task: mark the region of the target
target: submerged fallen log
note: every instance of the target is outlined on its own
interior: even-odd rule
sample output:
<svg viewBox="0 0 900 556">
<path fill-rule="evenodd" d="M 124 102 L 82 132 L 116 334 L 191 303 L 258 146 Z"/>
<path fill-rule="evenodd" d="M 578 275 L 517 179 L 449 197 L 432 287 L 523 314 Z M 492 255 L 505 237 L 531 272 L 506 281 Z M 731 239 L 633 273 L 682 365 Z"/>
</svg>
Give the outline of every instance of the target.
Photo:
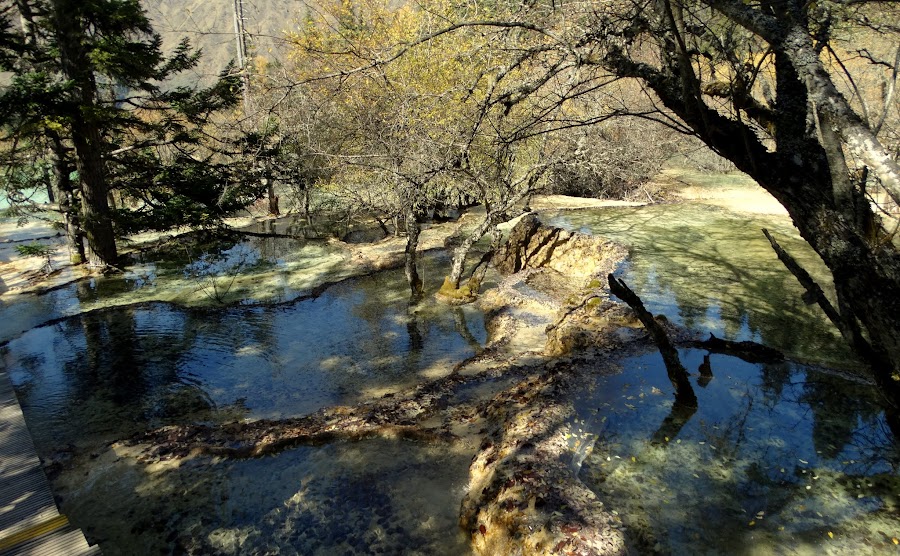
<svg viewBox="0 0 900 556">
<path fill-rule="evenodd" d="M 165 427 L 137 435 L 124 443 L 143 447 L 141 459 L 148 461 L 181 458 L 197 455 L 208 455 L 241 458 L 257 457 L 275 453 L 303 444 L 320 444 L 341 439 L 359 439 L 377 436 L 432 441 L 454 439 L 453 435 L 445 428 L 421 426 L 421 421 L 442 408 L 444 401 L 456 387 L 473 378 L 454 373 L 448 376 L 412 389 L 402 395 L 388 395 L 376 401 L 355 406 L 339 406 L 325 408 L 305 417 L 290 419 L 237 422 L 220 425 L 182 425 Z"/>
<path fill-rule="evenodd" d="M 776 349 L 751 341 L 744 341 L 738 342 L 721 339 L 710 333 L 710 338 L 706 340 L 690 342 L 690 346 L 706 350 L 715 353 L 719 353 L 737 357 L 751 363 L 774 363 L 784 361 L 785 357 L 783 353 Z"/>
</svg>

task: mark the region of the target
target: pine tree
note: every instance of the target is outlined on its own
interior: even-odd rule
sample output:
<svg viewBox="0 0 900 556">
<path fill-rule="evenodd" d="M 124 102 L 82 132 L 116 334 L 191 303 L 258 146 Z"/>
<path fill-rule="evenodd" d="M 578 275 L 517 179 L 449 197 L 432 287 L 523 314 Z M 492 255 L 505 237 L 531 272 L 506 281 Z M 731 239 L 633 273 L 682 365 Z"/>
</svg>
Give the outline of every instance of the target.
<svg viewBox="0 0 900 556">
<path fill-rule="evenodd" d="M 247 160 L 234 160 L 241 152 L 241 136 L 209 131 L 217 116 L 237 105 L 240 98 L 240 80 L 231 67 L 225 69 L 217 82 L 207 89 L 164 88 L 167 79 L 198 64 L 199 55 L 185 39 L 168 59 L 163 55 L 160 42 L 138 0 L 18 0 L 0 9 L 0 70 L 13 73 L 11 83 L 0 91 L 0 125 L 4 128 L 7 163 L 21 175 L 32 175 L 28 169 L 38 158 L 54 168 L 53 179 L 60 208 L 65 214 L 71 242 L 77 252 L 82 232 L 87 242 L 86 260 L 95 266 L 116 264 L 116 234 L 147 228 L 159 229 L 179 224 L 212 224 L 229 211 L 252 202 L 259 193 L 247 179 Z M 114 191 L 125 202 L 122 207 L 111 207 Z M 70 175 L 78 178 L 69 184 Z"/>
</svg>

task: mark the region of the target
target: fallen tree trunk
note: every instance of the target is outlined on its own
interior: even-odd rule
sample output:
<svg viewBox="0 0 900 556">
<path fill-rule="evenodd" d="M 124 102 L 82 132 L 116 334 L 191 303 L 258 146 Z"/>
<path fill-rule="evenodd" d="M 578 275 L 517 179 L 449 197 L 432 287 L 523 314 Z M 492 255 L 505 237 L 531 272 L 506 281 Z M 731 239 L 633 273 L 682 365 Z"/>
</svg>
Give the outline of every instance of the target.
<svg viewBox="0 0 900 556">
<path fill-rule="evenodd" d="M 775 349 L 755 342 L 747 341 L 738 342 L 721 339 L 710 333 L 710 338 L 706 340 L 691 342 L 691 346 L 709 351 L 715 353 L 719 353 L 734 356 L 751 363 L 773 363 L 783 361 L 785 358 L 783 353 Z"/>
<path fill-rule="evenodd" d="M 671 343 L 665 331 L 652 315 L 644 306 L 640 298 L 622 281 L 609 274 L 608 279 L 611 293 L 623 300 L 632 308 L 641 322 L 651 335 L 663 358 L 667 371 L 668 376 L 675 390 L 675 403 L 688 407 L 697 407 L 698 403 L 696 396 L 690 384 L 687 372 L 680 360 L 677 351 Z"/>
</svg>

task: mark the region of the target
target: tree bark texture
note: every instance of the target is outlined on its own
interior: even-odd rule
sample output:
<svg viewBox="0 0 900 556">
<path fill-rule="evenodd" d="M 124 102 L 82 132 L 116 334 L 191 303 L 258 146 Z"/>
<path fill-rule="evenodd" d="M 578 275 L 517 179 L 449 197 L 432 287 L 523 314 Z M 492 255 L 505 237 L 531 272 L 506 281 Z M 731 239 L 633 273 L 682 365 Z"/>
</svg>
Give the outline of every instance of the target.
<svg viewBox="0 0 900 556">
<path fill-rule="evenodd" d="M 451 264 L 450 273 L 448 277 L 448 282 L 456 289 L 458 289 L 464 272 L 466 259 L 473 245 L 492 229 L 496 224 L 495 219 L 496 215 L 489 210 L 484 219 L 469 236 L 466 237 L 459 246 L 454 249 Z"/>
<path fill-rule="evenodd" d="M 103 157 L 103 143 L 96 112 L 97 88 L 90 61 L 82 43 L 85 30 L 81 28 L 82 23 L 77 6 L 66 0 L 53 0 L 53 13 L 56 21 L 57 39 L 63 70 L 73 84 L 76 105 L 71 116 L 71 129 L 81 192 L 81 224 L 87 240 L 87 257 L 89 264 L 100 266 L 116 264 L 117 254 L 115 238 L 107 196 L 108 192 Z"/>
<path fill-rule="evenodd" d="M 82 264 L 86 259 L 78 208 L 70 178 L 71 168 L 66 147 L 57 133 L 50 133 L 53 144 L 55 182 L 60 210 L 64 218 L 66 233 L 66 240 L 71 264 Z"/>
</svg>

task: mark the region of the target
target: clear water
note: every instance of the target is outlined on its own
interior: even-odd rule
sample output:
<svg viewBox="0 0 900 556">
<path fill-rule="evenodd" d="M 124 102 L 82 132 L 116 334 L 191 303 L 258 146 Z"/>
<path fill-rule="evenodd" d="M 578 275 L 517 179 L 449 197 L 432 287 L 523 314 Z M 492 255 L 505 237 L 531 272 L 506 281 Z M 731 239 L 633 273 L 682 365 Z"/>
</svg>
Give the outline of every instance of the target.
<svg viewBox="0 0 900 556">
<path fill-rule="evenodd" d="M 329 405 L 354 403 L 450 373 L 454 364 L 476 352 L 485 339 L 483 316 L 472 307 L 450 308 L 428 302 L 410 308 L 402 271 L 391 271 L 334 285 L 318 298 L 285 305 L 218 309 L 188 309 L 161 303 L 103 310 L 74 317 L 56 324 L 31 330 L 0 349 L 0 354 L 18 393 L 39 449 L 124 437 L 150 426 L 196 419 L 273 418 L 303 415 Z"/>
<path fill-rule="evenodd" d="M 170 554 L 219 554 L 352 555 L 393 554 L 462 556 L 469 553 L 466 536 L 458 526 L 458 510 L 472 453 L 457 453 L 444 446 L 429 446 L 413 443 L 373 439 L 351 443 L 335 443 L 319 447 L 300 447 L 269 458 L 198 463 L 191 461 L 163 472 L 149 473 L 144 467 L 106 453 L 91 462 L 84 473 L 65 475 L 54 483 L 66 515 L 109 555 Z"/>
<path fill-rule="evenodd" d="M 726 339 L 756 341 L 782 350 L 792 356 L 813 362 L 841 366 L 853 365 L 853 357 L 838 333 L 817 306 L 808 306 L 801 300 L 804 290 L 778 260 L 760 229 L 768 228 L 783 247 L 797 259 L 827 291 L 832 287 L 823 262 L 799 236 L 786 216 L 738 214 L 722 208 L 694 203 L 671 205 L 559 212 L 545 216 L 545 220 L 555 225 L 608 237 L 625 243 L 630 249 L 630 260 L 618 273 L 643 300 L 649 310 L 694 330 L 709 332 Z"/>
<path fill-rule="evenodd" d="M 25 331 L 53 319 L 101 308 L 153 301 L 167 301 L 186 306 L 218 306 L 240 303 L 284 303 L 310 293 L 317 285 L 350 277 L 354 271 L 347 263 L 349 255 L 346 250 L 326 242 L 271 238 L 248 238 L 237 243 L 219 242 L 203 245 L 173 245 L 160 252 L 136 253 L 124 258 L 124 273 L 107 276 L 93 276 L 73 282 L 40 295 L 0 300 L 0 307 L 9 318 L 0 321 L 0 341 L 11 339 Z"/>
<path fill-rule="evenodd" d="M 275 457 L 249 461 L 188 463 L 176 469 L 152 470 L 102 448 L 102 443 L 167 423 L 289 417 L 337 404 L 352 404 L 450 373 L 455 363 L 477 352 L 486 337 L 482 315 L 471 307 L 450 308 L 427 302 L 410 306 L 403 272 L 388 271 L 334 285 L 317 298 L 288 304 L 220 309 L 185 308 L 162 302 L 92 312 L 28 331 L 0 348 L 0 360 L 13 381 L 40 454 L 63 460 L 74 446 L 79 457 L 53 482 L 65 514 L 108 554 L 126 555 L 188 552 L 196 554 L 395 554 L 465 554 L 469 550 L 456 522 L 471 453 L 454 453 L 449 447 L 377 440 L 298 448 Z M 428 258 L 425 267 L 447 264 L 445 259 Z"/>
<path fill-rule="evenodd" d="M 485 341 L 483 318 L 473 307 L 450 309 L 427 300 L 410 309 L 402 272 L 392 271 L 340 283 L 315 300 L 254 307 L 185 308 L 169 303 L 151 303 L 90 313 L 26 332 L 0 348 L 3 366 L 11 374 L 41 454 L 54 455 L 71 443 L 83 449 L 54 482 L 64 512 L 109 554 L 193 553 L 204 554 L 465 554 L 469 548 L 455 523 L 471 453 L 458 453 L 449 447 L 380 440 L 300 448 L 261 460 L 187 462 L 176 468 L 152 469 L 109 451 L 90 452 L 99 443 L 164 423 L 299 415 L 331 404 L 354 403 L 445 373 Z M 695 387 L 701 406 L 683 425 L 666 421 L 673 396 L 657 354 L 623 360 L 623 373 L 584 386 L 575 399 L 584 443 L 594 448 L 582 462 L 581 477 L 621 516 L 641 548 L 665 553 L 810 554 L 897 553 L 900 538 L 898 456 L 870 386 L 848 375 L 794 362 L 760 367 L 715 354 L 710 359 L 715 379 Z M 801 290 L 776 259 L 758 228 L 766 227 L 828 287 L 819 262 L 782 217 L 738 215 L 719 208 L 689 204 L 563 212 L 550 216 L 553 223 L 618 239 L 630 245 L 633 257 L 619 272 L 654 311 L 688 326 L 735 340 L 750 339 L 780 348 L 806 362 L 851 369 L 855 364 L 819 311 L 800 302 Z M 320 244 L 286 245 L 283 251 L 263 240 L 256 251 L 224 246 L 202 260 L 202 253 L 136 262 L 124 277 L 81 283 L 2 309 L 4 339 L 53 317 L 99 307 L 155 299 L 212 306 L 216 288 L 227 288 L 228 299 L 291 300 L 324 278 L 343 276 L 343 257 Z M 446 258 L 426 259 L 425 276 L 429 284 L 444 274 Z M 681 353 L 696 377 L 703 353 L 689 349 Z"/>
<path fill-rule="evenodd" d="M 817 368 L 789 362 L 757 366 L 723 354 L 709 357 L 714 379 L 700 382 L 697 371 L 705 353 L 698 350 L 681 350 L 682 361 L 692 373 L 700 408 L 693 414 L 673 414 L 671 388 L 660 356 L 655 353 L 623 360 L 621 374 L 605 377 L 581 392 L 576 400 L 578 415 L 576 426 L 594 448 L 584 461 L 580 476 L 610 508 L 616 509 L 641 551 L 677 554 L 890 554 L 900 550 L 894 540 L 900 537 L 900 453 L 887 428 L 873 389 L 859 380 Z"/>
<path fill-rule="evenodd" d="M 672 413 L 672 389 L 658 353 L 623 360 L 621 374 L 601 378 L 577 395 L 579 447 L 594 447 L 583 461 L 580 477 L 622 518 L 640 551 L 680 554 L 897 554 L 900 535 L 900 452 L 885 423 L 876 392 L 868 382 L 851 373 L 828 371 L 818 364 L 853 370 L 858 365 L 820 309 L 802 303 L 803 290 L 777 259 L 760 229 L 766 227 L 827 289 L 831 286 L 821 260 L 802 242 L 786 216 L 744 215 L 701 203 L 554 213 L 547 218 L 553 224 L 618 239 L 630 247 L 631 258 L 618 272 L 643 299 L 649 309 L 687 327 L 737 341 L 752 340 L 774 347 L 810 365 L 791 362 L 769 365 L 752 364 L 724 355 L 709 355 L 714 378 L 706 382 L 698 375 L 705 351 L 681 350 L 682 360 L 691 372 L 699 407 L 695 414 Z"/>
</svg>

